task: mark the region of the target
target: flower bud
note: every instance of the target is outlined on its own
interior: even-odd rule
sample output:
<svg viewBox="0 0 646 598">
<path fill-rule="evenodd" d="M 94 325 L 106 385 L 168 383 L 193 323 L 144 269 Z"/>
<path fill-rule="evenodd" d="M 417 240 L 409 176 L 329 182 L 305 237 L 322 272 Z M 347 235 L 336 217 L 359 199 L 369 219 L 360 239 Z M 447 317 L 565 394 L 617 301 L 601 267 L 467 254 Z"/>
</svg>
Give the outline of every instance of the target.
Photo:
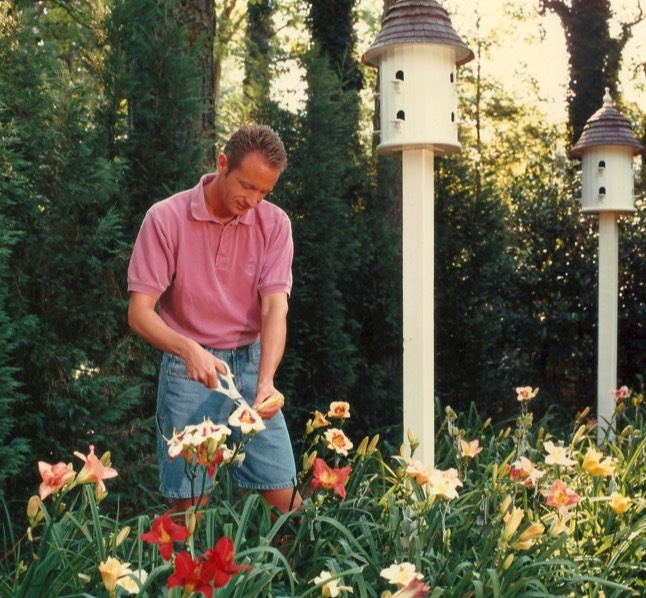
<svg viewBox="0 0 646 598">
<path fill-rule="evenodd" d="M 368 446 L 367 450 L 367 454 L 369 455 L 373 453 L 376 449 L 376 447 L 379 441 L 380 436 L 378 434 L 373 437 Z"/>
<path fill-rule="evenodd" d="M 508 570 L 512 564 L 514 559 L 514 554 L 510 553 L 505 560 L 502 567 L 504 571 Z"/>
<path fill-rule="evenodd" d="M 119 533 L 117 536 L 115 545 L 118 547 L 123 543 L 128 536 L 131 530 L 130 526 L 125 526 Z"/>
<path fill-rule="evenodd" d="M 194 510 L 191 510 L 187 518 L 188 519 L 187 524 L 187 528 L 189 532 L 189 537 L 194 535 L 195 530 L 196 528 L 197 518 Z"/>
<path fill-rule="evenodd" d="M 572 445 L 576 444 L 577 441 L 580 440 L 587 427 L 586 427 L 585 423 L 578 428 L 578 429 L 574 435 L 574 436 L 572 440 Z"/>
<path fill-rule="evenodd" d="M 103 465 L 105 467 L 110 467 L 111 465 L 111 455 L 110 451 L 105 451 L 107 452 L 104 452 L 100 459 L 100 461 Z"/>
<path fill-rule="evenodd" d="M 508 494 L 503 501 L 500 506 L 500 511 L 501 513 L 505 513 L 507 512 L 512 501 L 512 497 Z"/>
<path fill-rule="evenodd" d="M 363 458 L 366 455 L 369 438 L 370 437 L 364 437 L 359 445 L 356 450 L 356 453 L 358 456 Z"/>
</svg>

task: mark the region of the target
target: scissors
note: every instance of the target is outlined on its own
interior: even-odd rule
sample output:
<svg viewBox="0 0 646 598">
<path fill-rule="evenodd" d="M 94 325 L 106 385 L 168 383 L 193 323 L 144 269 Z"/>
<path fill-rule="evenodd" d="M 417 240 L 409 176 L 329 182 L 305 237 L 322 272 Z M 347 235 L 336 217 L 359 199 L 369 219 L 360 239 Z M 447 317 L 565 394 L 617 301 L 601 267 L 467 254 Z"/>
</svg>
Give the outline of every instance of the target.
<svg viewBox="0 0 646 598">
<path fill-rule="evenodd" d="M 224 394 L 234 401 L 239 406 L 245 406 L 246 404 L 242 396 L 236 387 L 233 381 L 233 375 L 227 363 L 223 361 L 222 362 L 226 370 L 225 374 L 216 373 L 221 381 L 215 391 Z"/>
</svg>

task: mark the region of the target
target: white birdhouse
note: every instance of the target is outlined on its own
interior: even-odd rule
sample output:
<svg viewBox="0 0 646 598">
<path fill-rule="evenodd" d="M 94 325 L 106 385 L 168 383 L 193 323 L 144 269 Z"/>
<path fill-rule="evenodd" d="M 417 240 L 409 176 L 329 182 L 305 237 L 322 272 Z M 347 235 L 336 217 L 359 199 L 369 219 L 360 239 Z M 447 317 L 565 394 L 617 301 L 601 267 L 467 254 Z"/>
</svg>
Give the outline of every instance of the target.
<svg viewBox="0 0 646 598">
<path fill-rule="evenodd" d="M 606 90 L 603 107 L 590 117 L 583 129 L 581 136 L 570 152 L 571 157 L 582 157 L 582 195 L 581 200 L 583 213 L 619 212 L 634 212 L 634 180 L 633 157 L 643 151 L 643 146 L 635 139 L 628 120 L 621 115 L 611 104 L 611 97 Z"/>
<path fill-rule="evenodd" d="M 381 31 L 362 59 L 365 64 L 378 68 L 380 72 L 379 96 L 381 125 L 381 141 L 377 148 L 378 152 L 426 147 L 433 148 L 436 153 L 453 153 L 462 149 L 458 140 L 457 89 L 456 67 L 473 59 L 473 53 L 462 41 L 454 30 L 446 10 L 434 0 L 398 0 L 384 15 Z"/>
</svg>

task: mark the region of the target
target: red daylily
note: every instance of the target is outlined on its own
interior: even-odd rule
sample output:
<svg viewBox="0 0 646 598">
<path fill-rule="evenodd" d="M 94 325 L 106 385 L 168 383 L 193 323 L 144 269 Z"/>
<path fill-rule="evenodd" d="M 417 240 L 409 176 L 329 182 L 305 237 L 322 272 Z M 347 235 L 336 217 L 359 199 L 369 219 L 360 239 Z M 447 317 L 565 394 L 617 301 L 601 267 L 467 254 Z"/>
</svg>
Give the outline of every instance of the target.
<svg viewBox="0 0 646 598">
<path fill-rule="evenodd" d="M 326 464 L 324 460 L 320 458 L 315 458 L 313 465 L 313 478 L 310 485 L 310 490 L 313 492 L 316 488 L 321 487 L 327 490 L 333 490 L 342 498 L 346 497 L 345 485 L 351 470 L 351 466 L 347 466 L 342 468 L 331 468 Z"/>
<path fill-rule="evenodd" d="M 198 449 L 197 457 L 197 461 L 199 465 L 207 467 L 207 472 L 209 477 L 214 477 L 217 466 L 223 461 L 224 454 L 222 449 L 217 450 L 212 458 L 209 459 L 209 452 L 205 444 L 201 444 Z"/>
<path fill-rule="evenodd" d="M 167 588 L 180 587 L 184 588 L 184 594 L 189 595 L 193 592 L 200 592 L 207 598 L 212 598 L 213 589 L 210 584 L 214 573 L 211 563 L 200 558 L 196 563 L 187 552 L 179 552 L 175 559 L 175 572 L 167 579 Z"/>
<path fill-rule="evenodd" d="M 74 455 L 83 460 L 86 463 L 76 477 L 75 484 L 97 483 L 101 488 L 104 493 L 106 489 L 103 480 L 115 477 L 119 474 L 114 468 L 104 466 L 100 459 L 94 453 L 94 446 L 90 445 L 90 452 L 87 456 L 75 450 Z"/>
<path fill-rule="evenodd" d="M 213 578 L 214 587 L 218 588 L 226 585 L 232 577 L 244 570 L 251 570 L 251 567 L 247 565 L 238 565 L 234 563 L 235 552 L 233 543 L 230 538 L 225 536 L 219 539 L 214 548 L 210 548 L 202 557 L 209 566 L 209 570 L 213 570 Z"/>
<path fill-rule="evenodd" d="M 175 523 L 173 521 L 168 513 L 156 518 L 153 522 L 151 531 L 141 535 L 141 539 L 146 542 L 159 545 L 159 552 L 164 560 L 170 560 L 173 549 L 173 542 L 178 541 L 185 541 L 189 535 L 189 530 L 185 527 Z"/>
<path fill-rule="evenodd" d="M 75 472 L 63 462 L 56 463 L 55 465 L 51 465 L 39 460 L 38 465 L 40 474 L 43 481 L 39 488 L 39 495 L 41 500 L 44 500 L 47 496 L 56 492 L 75 476 Z"/>
</svg>

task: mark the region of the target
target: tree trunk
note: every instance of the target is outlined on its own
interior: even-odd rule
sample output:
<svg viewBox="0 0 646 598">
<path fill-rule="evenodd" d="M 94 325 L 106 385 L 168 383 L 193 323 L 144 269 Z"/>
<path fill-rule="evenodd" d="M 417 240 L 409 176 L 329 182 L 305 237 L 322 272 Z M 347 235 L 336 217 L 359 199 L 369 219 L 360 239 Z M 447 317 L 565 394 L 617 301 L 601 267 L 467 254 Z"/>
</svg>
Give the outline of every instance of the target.
<svg viewBox="0 0 646 598">
<path fill-rule="evenodd" d="M 176 6 L 173 13 L 178 23 L 187 27 L 189 48 L 199 42 L 198 53 L 202 76 L 202 94 L 204 105 L 204 109 L 197 125 L 200 132 L 200 138 L 208 144 L 208 150 L 205 159 L 205 166 L 212 167 L 215 163 L 215 152 L 213 142 L 215 134 L 215 105 L 216 73 L 213 50 L 215 31 L 215 5 L 213 0 L 181 0 Z"/>
</svg>

